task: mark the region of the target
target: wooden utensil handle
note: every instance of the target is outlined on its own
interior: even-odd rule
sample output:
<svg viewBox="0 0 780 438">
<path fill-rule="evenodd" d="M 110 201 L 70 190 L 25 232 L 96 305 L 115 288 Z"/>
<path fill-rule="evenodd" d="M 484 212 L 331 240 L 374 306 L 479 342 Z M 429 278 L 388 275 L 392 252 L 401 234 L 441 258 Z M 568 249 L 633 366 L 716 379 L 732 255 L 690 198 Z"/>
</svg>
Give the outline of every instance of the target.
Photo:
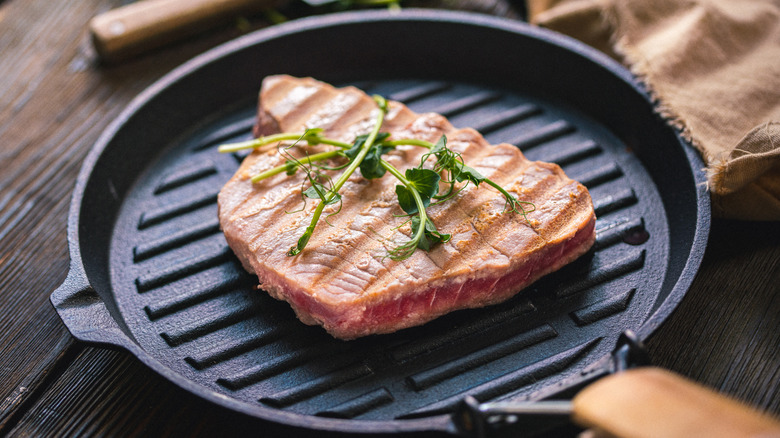
<svg viewBox="0 0 780 438">
<path fill-rule="evenodd" d="M 758 412 L 736 401 L 672 373 L 658 368 L 647 367 L 628 370 L 602 379 L 583 389 L 573 400 L 573 420 L 582 426 L 594 429 L 596 436 L 602 435 L 622 437 L 763 437 L 780 437 L 780 421 Z"/>
<path fill-rule="evenodd" d="M 143 0 L 114 9 L 95 17 L 89 22 L 89 30 L 96 50 L 103 60 L 115 61 L 176 40 L 220 23 L 239 14 L 255 12 L 276 6 L 282 2 L 279 0 Z"/>
</svg>

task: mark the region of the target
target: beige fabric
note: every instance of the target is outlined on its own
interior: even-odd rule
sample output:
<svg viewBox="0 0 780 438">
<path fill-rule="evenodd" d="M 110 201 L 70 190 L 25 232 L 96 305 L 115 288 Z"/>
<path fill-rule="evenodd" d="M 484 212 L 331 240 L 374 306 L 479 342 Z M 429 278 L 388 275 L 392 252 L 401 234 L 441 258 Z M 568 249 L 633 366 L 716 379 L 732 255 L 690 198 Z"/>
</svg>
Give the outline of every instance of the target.
<svg viewBox="0 0 780 438">
<path fill-rule="evenodd" d="M 575 37 L 607 53 L 625 64 L 646 83 L 659 103 L 658 110 L 698 148 L 707 164 L 714 214 L 723 217 L 754 220 L 780 220 L 780 0 L 527 0 L 531 22 Z"/>
</svg>

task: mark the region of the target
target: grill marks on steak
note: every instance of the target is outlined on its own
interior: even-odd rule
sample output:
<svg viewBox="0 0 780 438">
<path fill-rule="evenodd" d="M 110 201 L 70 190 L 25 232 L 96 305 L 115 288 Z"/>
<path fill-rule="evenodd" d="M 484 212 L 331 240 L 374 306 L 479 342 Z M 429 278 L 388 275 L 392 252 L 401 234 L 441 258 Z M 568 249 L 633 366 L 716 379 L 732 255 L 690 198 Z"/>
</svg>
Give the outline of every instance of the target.
<svg viewBox="0 0 780 438">
<path fill-rule="evenodd" d="M 356 172 L 343 187 L 341 212 L 319 223 L 305 250 L 295 258 L 286 255 L 306 228 L 317 202 L 309 200 L 302 209 L 301 190 L 303 172 L 290 176 L 282 174 L 252 185 L 250 176 L 285 162 L 274 146 L 251 153 L 219 194 L 220 222 L 228 242 L 246 269 L 258 275 L 262 288 L 276 298 L 288 301 L 304 323 L 322 325 L 332 336 L 347 339 L 419 325 L 445 313 L 462 308 L 477 307 L 504 301 L 538 278 L 565 265 L 588 250 L 595 238 L 593 205 L 585 187 L 567 177 L 557 165 L 527 160 L 516 147 L 506 144 L 491 146 L 473 129 L 455 129 L 444 117 L 434 114 L 416 114 L 401 104 L 392 101 L 382 129 L 394 138 L 417 138 L 435 142 L 444 133 L 450 148 L 462 154 L 464 161 L 521 199 L 535 203 L 536 210 L 528 215 L 530 224 L 520 215 L 505 211 L 504 198 L 488 185 L 470 186 L 445 204 L 431 206 L 428 211 L 440 232 L 452 234 L 452 239 L 427 252 L 418 250 L 408 260 L 394 261 L 386 257 L 385 238 L 402 239 L 410 234 L 409 225 L 396 228 L 405 221 L 395 195 L 396 180 L 390 175 L 368 182 Z M 378 109 L 371 98 L 353 87 L 338 89 L 310 78 L 299 79 L 286 76 L 267 77 L 262 84 L 255 136 L 323 127 L 326 136 L 349 142 L 372 128 Z M 401 170 L 418 165 L 424 148 L 400 147 L 386 155 L 386 159 Z M 310 153 L 331 148 L 319 146 L 305 149 Z M 324 213 L 335 211 L 339 206 L 327 206 Z M 296 157 L 307 153 L 293 148 Z"/>
</svg>

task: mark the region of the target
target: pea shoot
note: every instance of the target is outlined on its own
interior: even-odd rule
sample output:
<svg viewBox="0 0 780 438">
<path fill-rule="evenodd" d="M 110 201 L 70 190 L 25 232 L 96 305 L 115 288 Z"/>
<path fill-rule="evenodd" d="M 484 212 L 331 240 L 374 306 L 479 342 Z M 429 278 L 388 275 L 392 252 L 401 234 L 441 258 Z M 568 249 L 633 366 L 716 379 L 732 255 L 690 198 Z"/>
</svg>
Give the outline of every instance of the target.
<svg viewBox="0 0 780 438">
<path fill-rule="evenodd" d="M 326 206 L 340 204 L 335 211 L 328 216 L 340 213 L 342 199 L 339 191 L 357 169 L 365 179 L 383 178 L 388 172 L 400 182 L 395 188 L 398 204 L 408 218 L 412 231 L 409 240 L 388 249 L 388 257 L 394 260 L 408 259 L 417 249 L 428 251 L 436 245 L 450 240 L 452 235 L 439 232 L 426 210 L 430 205 L 446 202 L 470 184 L 477 186 L 484 183 L 496 189 L 506 200 L 505 210 L 520 214 L 527 219 L 527 214 L 535 210 L 534 204 L 520 200 L 496 183 L 465 164 L 460 154 L 448 148 L 446 143 L 447 139 L 443 135 L 436 144 L 418 139 L 402 139 L 392 140 L 389 133 L 380 132 L 387 110 L 387 102 L 382 96 L 372 96 L 379 109 L 373 128 L 368 134 L 358 136 L 352 144 L 324 137 L 322 129 L 309 129 L 303 132 L 274 134 L 248 141 L 219 146 L 218 150 L 225 153 L 258 148 L 272 144 L 293 143 L 279 149 L 286 159 L 284 164 L 254 175 L 250 180 L 254 183 L 282 173 L 292 175 L 300 170 L 305 173 L 302 190 L 304 204 L 307 198 L 320 200 L 307 227 L 294 246 L 288 250 L 288 256 L 295 256 L 301 253 L 313 234 Z M 412 145 L 428 149 L 417 166 L 401 171 L 381 157 L 401 145 Z M 336 149 L 295 158 L 289 151 L 294 146 L 308 145 L 333 145 Z M 347 160 L 343 165 L 326 167 L 322 162 L 339 158 Z M 335 181 L 324 171 L 344 170 Z M 435 160 L 432 166 L 425 166 L 429 159 Z M 458 183 L 465 183 L 458 188 Z"/>
</svg>

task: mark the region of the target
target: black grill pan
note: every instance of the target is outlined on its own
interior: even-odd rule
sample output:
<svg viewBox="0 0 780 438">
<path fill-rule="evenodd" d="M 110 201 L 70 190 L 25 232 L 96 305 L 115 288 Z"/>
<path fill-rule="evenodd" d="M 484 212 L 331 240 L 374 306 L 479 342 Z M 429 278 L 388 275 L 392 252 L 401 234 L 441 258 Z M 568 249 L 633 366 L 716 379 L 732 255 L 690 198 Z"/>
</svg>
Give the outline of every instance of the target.
<svg viewBox="0 0 780 438">
<path fill-rule="evenodd" d="M 466 395 L 485 401 L 538 399 L 560 391 L 600 365 L 626 329 L 645 339 L 666 319 L 684 295 L 699 267 L 709 229 L 709 206 L 700 159 L 653 111 L 652 103 L 630 74 L 602 55 L 570 39 L 517 22 L 466 13 L 408 10 L 398 13 L 371 11 L 321 16 L 285 24 L 240 38 L 185 63 L 141 94 L 103 134 L 86 159 L 75 188 L 69 220 L 70 272 L 64 284 L 51 295 L 53 304 L 73 335 L 82 341 L 126 348 L 151 368 L 192 393 L 228 408 L 299 431 L 376 432 L 453 431 L 451 412 Z M 260 82 L 264 76 L 277 73 L 314 77 L 339 85 L 351 84 L 408 104 L 413 110 L 442 112 L 457 126 L 478 128 L 491 143 L 515 143 L 529 158 L 556 162 L 590 189 L 596 207 L 598 238 L 594 250 L 573 264 L 545 278 L 509 302 L 484 309 L 457 312 L 421 327 L 349 342 L 333 340 L 320 329 L 298 323 L 289 307 L 254 289 L 255 280 L 242 270 L 220 233 L 216 215 L 216 193 L 237 168 L 243 156 L 216 153 L 218 143 L 249 139 Z"/>
</svg>

